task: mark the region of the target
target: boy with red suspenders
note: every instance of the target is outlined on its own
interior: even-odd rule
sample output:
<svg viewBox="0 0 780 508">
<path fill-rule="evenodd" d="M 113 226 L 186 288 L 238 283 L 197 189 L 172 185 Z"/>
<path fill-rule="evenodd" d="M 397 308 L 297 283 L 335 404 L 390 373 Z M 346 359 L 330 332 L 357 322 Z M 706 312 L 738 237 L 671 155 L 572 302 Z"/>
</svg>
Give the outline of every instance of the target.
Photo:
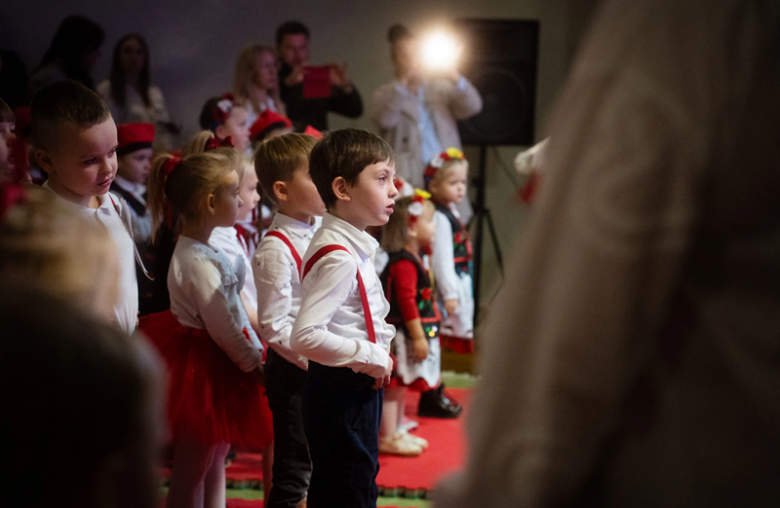
<svg viewBox="0 0 780 508">
<path fill-rule="evenodd" d="M 316 142 L 315 138 L 302 134 L 288 134 L 267 141 L 258 147 L 255 156 L 255 167 L 263 192 L 276 208 L 276 214 L 268 232 L 258 246 L 252 262 L 258 297 L 258 320 L 261 338 L 269 346 L 266 361 L 266 392 L 273 417 L 275 439 L 274 444 L 273 484 L 268 501 L 268 507 L 296 507 L 306 497 L 312 470 L 312 466 L 302 420 L 302 402 L 309 360 L 290 349 L 290 334 L 301 303 L 301 282 L 302 258 L 315 232 L 320 226 L 325 207 L 309 174 L 309 155 Z"/>
<path fill-rule="evenodd" d="M 309 359 L 309 370 L 303 400 L 303 416 L 313 467 L 307 506 L 375 507 L 378 491 L 375 480 L 378 472 L 378 433 L 382 407 L 383 387 L 389 383 L 392 365 L 388 350 L 396 330 L 384 321 L 390 309 L 372 261 L 378 244 L 364 229 L 385 224 L 393 210 L 394 198 L 398 192 L 393 183 L 395 172 L 393 151 L 387 143 L 377 136 L 361 130 L 345 129 L 327 133 L 312 151 L 310 159 L 311 176 L 328 210 L 303 259 L 301 307 L 293 327 L 291 349 Z"/>
</svg>

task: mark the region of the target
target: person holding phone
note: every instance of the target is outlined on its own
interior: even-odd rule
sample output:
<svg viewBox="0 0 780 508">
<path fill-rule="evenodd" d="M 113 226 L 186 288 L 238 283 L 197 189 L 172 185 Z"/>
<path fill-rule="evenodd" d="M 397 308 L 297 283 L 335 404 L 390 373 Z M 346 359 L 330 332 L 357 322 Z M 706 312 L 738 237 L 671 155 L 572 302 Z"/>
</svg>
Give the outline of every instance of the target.
<svg viewBox="0 0 780 508">
<path fill-rule="evenodd" d="M 370 105 L 370 117 L 379 129 L 381 135 L 393 148 L 396 154 L 396 168 L 398 175 L 415 187 L 424 188 L 423 173 L 428 161 L 450 147 L 462 149 L 456 121 L 470 118 L 482 110 L 482 99 L 475 87 L 452 66 L 447 68 L 434 70 L 424 68 L 420 55 L 420 41 L 403 25 L 395 24 L 388 31 L 388 38 L 395 79 L 374 92 Z M 472 215 L 467 199 L 457 208 L 465 221 Z"/>
<path fill-rule="evenodd" d="M 347 65 L 334 63 L 321 66 L 311 66 L 309 60 L 309 48 L 310 32 L 307 26 L 298 21 L 288 21 L 278 27 L 276 33 L 276 44 L 281 63 L 279 75 L 281 98 L 287 107 L 287 116 L 292 120 L 297 132 L 309 125 L 321 131 L 328 129 L 327 113 L 332 112 L 351 118 L 359 118 L 363 112 L 362 99 L 357 89 L 347 76 Z"/>
</svg>

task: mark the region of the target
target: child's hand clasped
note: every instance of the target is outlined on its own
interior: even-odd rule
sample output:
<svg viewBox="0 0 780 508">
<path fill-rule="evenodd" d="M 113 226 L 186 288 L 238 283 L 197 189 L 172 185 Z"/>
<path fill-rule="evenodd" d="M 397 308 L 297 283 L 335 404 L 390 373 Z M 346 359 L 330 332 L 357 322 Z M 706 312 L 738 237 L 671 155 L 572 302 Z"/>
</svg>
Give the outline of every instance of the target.
<svg viewBox="0 0 780 508">
<path fill-rule="evenodd" d="M 390 382 L 393 369 L 393 361 L 392 357 L 389 357 L 388 364 L 385 369 L 382 377 L 375 378 L 375 382 L 373 386 L 373 389 L 377 390 L 383 387 L 388 386 Z"/>
<path fill-rule="evenodd" d="M 448 315 L 452 315 L 455 311 L 459 305 L 459 299 L 455 298 L 454 299 L 450 299 L 445 301 L 444 303 L 445 309 Z"/>
<path fill-rule="evenodd" d="M 415 339 L 413 342 L 413 357 L 416 362 L 422 362 L 426 360 L 429 354 L 429 342 L 424 338 L 419 339 Z"/>
</svg>

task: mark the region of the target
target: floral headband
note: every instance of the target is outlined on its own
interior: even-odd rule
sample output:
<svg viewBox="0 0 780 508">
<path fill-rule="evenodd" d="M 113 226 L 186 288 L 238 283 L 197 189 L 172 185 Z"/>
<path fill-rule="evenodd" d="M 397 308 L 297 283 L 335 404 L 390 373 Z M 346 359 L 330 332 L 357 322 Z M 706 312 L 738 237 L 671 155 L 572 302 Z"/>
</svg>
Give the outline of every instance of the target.
<svg viewBox="0 0 780 508">
<path fill-rule="evenodd" d="M 213 120 L 219 125 L 224 124 L 233 108 L 235 107 L 235 99 L 233 93 L 226 93 L 221 96 L 221 100 L 217 103 L 213 113 Z"/>
<path fill-rule="evenodd" d="M 411 226 L 417 223 L 424 210 L 424 204 L 426 199 L 430 199 L 431 195 L 427 192 L 423 191 L 419 189 L 415 189 L 415 192 L 412 201 L 407 210 L 408 214 L 408 225 Z"/>
<path fill-rule="evenodd" d="M 456 148 L 448 148 L 447 150 L 432 158 L 425 169 L 424 173 L 424 177 L 426 188 L 437 172 L 447 162 L 458 160 L 465 161 L 465 157 L 462 151 Z"/>
</svg>

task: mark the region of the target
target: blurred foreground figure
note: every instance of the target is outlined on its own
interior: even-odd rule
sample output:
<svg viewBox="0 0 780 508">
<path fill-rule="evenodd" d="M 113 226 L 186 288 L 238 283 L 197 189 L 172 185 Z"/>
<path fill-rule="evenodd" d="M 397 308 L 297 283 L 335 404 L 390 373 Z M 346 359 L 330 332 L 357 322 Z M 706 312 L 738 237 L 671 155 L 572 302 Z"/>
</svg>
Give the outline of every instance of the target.
<svg viewBox="0 0 780 508">
<path fill-rule="evenodd" d="M 32 279 L 28 277 L 11 284 L 6 277 L 0 285 L 0 431 L 0 506 L 22 508 L 60 507 L 65 508 L 156 508 L 159 504 L 158 472 L 163 430 L 161 367 L 155 355 L 144 341 L 130 337 L 101 320 L 89 316 L 85 310 L 31 289 Z"/>
<path fill-rule="evenodd" d="M 780 3 L 770 1 L 618 0 L 605 3 L 582 49 L 552 121 L 543 189 L 531 224 L 484 332 L 483 376 L 470 418 L 470 458 L 464 476 L 437 489 L 437 507 L 674 507 L 777 506 L 780 501 L 780 147 Z"/>
</svg>

